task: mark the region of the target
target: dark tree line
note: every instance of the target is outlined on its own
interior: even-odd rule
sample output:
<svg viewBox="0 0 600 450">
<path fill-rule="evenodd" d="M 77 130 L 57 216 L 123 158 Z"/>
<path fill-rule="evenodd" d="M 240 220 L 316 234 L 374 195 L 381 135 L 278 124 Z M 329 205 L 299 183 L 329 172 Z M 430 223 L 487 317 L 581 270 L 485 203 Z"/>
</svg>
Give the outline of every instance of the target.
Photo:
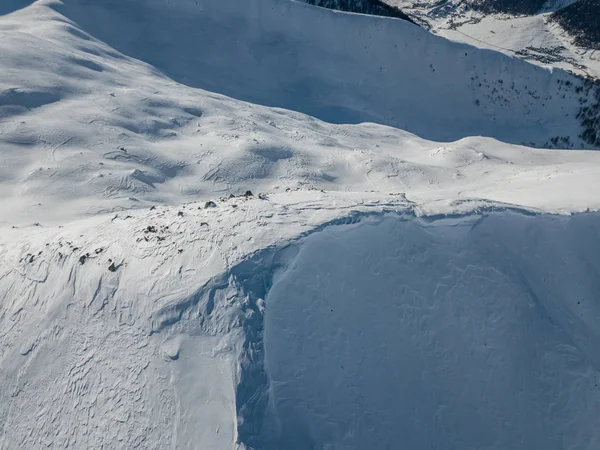
<svg viewBox="0 0 600 450">
<path fill-rule="evenodd" d="M 379 0 L 303 0 L 307 3 L 313 5 L 331 9 L 364 14 L 398 18 L 406 20 L 412 23 L 415 23 L 408 15 L 398 8 L 389 5 Z"/>
<path fill-rule="evenodd" d="M 575 43 L 580 46 L 600 50 L 600 0 L 580 0 L 572 4 L 555 12 L 552 16 L 552 19 L 559 23 L 561 27 L 574 36 Z"/>
</svg>

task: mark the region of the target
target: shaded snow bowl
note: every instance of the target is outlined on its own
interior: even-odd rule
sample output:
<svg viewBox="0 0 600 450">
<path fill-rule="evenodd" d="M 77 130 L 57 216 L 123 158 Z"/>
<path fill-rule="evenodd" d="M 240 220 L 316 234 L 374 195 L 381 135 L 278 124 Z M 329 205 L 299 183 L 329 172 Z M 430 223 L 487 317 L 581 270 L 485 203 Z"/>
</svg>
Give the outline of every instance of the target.
<svg viewBox="0 0 600 450">
<path fill-rule="evenodd" d="M 553 216 L 504 211 L 484 215 L 424 220 L 390 215 L 363 218 L 358 224 L 328 226 L 292 245 L 284 267 L 275 274 L 268 293 L 262 333 L 253 334 L 264 346 L 264 377 L 253 375 L 256 391 L 252 408 L 238 404 L 240 441 L 255 449 L 525 449 L 600 448 L 600 331 L 600 215 Z M 245 382 L 246 397 L 251 383 Z"/>
</svg>

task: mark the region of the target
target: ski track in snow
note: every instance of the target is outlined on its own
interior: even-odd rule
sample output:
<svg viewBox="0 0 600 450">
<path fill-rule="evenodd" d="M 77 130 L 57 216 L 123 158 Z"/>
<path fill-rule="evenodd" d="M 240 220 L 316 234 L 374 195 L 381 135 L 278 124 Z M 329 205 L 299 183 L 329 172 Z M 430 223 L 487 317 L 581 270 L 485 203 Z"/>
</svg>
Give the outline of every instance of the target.
<svg viewBox="0 0 600 450">
<path fill-rule="evenodd" d="M 488 199 L 537 207 L 526 198 L 542 182 L 558 191 L 576 184 L 571 178 L 584 178 L 592 186 L 597 183 L 596 152 L 544 152 L 471 135 L 503 129 L 523 141 L 546 143 L 554 136 L 570 135 L 574 146 L 581 130 L 575 118 L 579 102 L 564 84 L 572 78 L 568 73 L 552 73 L 496 53 L 449 43 L 403 21 L 342 14 L 281 0 L 273 0 L 275 15 L 297 14 L 320 17 L 340 29 L 364 29 L 379 45 L 402 41 L 407 48 L 394 50 L 402 59 L 385 70 L 380 81 L 368 85 L 369 97 L 356 83 L 368 75 L 375 59 L 389 61 L 387 53 L 370 49 L 367 57 L 340 47 L 329 71 L 313 73 L 314 90 L 303 95 L 289 96 L 294 84 L 277 86 L 262 72 L 274 63 L 262 59 L 272 48 L 259 39 L 254 45 L 257 53 L 244 72 L 234 70 L 236 47 L 223 40 L 224 50 L 199 47 L 207 59 L 234 52 L 214 67 L 240 79 L 228 81 L 221 74 L 205 73 L 202 61 L 188 62 L 192 49 L 178 38 L 181 46 L 147 54 L 156 44 L 145 30 L 158 16 L 159 0 L 147 4 L 147 20 L 135 25 L 148 42 L 117 33 L 105 35 L 118 47 L 173 71 L 178 78 L 195 75 L 188 85 L 174 82 L 143 62 L 123 54 L 96 38 L 67 17 L 79 19 L 94 33 L 107 34 L 99 24 L 111 22 L 110 6 L 125 20 L 132 14 L 130 6 L 106 1 L 92 5 L 71 0 L 61 3 L 45 1 L 0 17 L 0 50 L 7 69 L 0 72 L 0 142 L 4 154 L 0 165 L 0 194 L 4 202 L 0 222 L 11 225 L 65 221 L 78 217 L 161 204 L 176 204 L 221 193 L 312 187 L 326 190 L 406 192 L 423 199 L 483 196 Z M 408 130 L 440 136 L 468 136 L 453 142 L 431 142 L 408 132 L 376 124 L 334 125 L 293 111 L 263 107 L 194 88 L 205 76 L 255 94 L 267 102 L 317 111 L 324 103 L 336 108 L 373 111 L 382 123 L 390 122 L 382 114 L 392 108 Z M 173 20 L 190 21 L 181 14 L 196 16 L 218 37 L 231 14 L 239 20 L 239 11 L 227 2 L 208 2 L 201 11 L 172 8 Z M 277 33 L 310 64 L 322 56 L 308 34 L 299 42 L 289 42 L 288 31 L 277 29 Z M 447 63 L 444 57 L 465 55 L 476 60 L 475 70 L 462 67 L 468 61 Z M 576 209 L 592 206 L 572 195 L 572 203 L 557 199 L 554 204 Z M 253 38 L 251 20 L 239 29 L 240 39 Z M 346 85 L 337 97 L 328 89 L 332 78 Z M 427 58 L 406 43 L 414 39 L 427 49 Z M 524 189 L 528 191 L 516 202 L 503 193 Z M 354 70 L 336 69 L 352 53 Z M 179 30 L 160 22 L 166 40 Z M 410 89 L 392 89 L 401 75 Z M 289 53 L 283 52 L 279 65 L 292 64 Z M 283 82 L 289 78 L 274 69 L 272 77 Z M 487 71 L 503 75 L 502 83 L 492 80 Z M 192 30 L 189 39 L 206 42 Z M 267 12 L 263 23 L 254 26 L 264 27 L 271 17 Z M 512 82 L 520 94 L 507 92 Z M 489 94 L 505 100 L 485 100 Z M 334 43 L 337 35 L 323 36 Z"/>
<path fill-rule="evenodd" d="M 501 247 L 489 234 L 491 278 L 496 283 L 494 268 L 525 264 L 525 278 L 538 276 L 514 251 L 504 253 L 497 248 L 528 247 L 532 254 L 567 255 L 586 286 L 572 288 L 587 299 L 582 307 L 566 288 L 554 297 L 514 276 L 505 296 L 483 305 L 470 296 L 482 326 L 490 321 L 499 350 L 474 368 L 489 375 L 497 357 L 509 362 L 504 377 L 514 376 L 519 390 L 541 377 L 547 390 L 526 405 L 543 408 L 530 435 L 524 427 L 498 438 L 510 409 L 500 400 L 511 387 L 491 380 L 471 401 L 498 400 L 498 411 L 482 410 L 482 423 L 495 418 L 503 423 L 488 434 L 504 445 L 534 441 L 549 430 L 563 433 L 565 448 L 584 449 L 598 442 L 597 346 L 595 261 L 589 252 L 598 246 L 594 225 L 576 228 L 581 212 L 600 209 L 600 153 L 584 149 L 575 115 L 580 100 L 563 84 L 576 78 L 561 71 L 548 71 L 487 50 L 451 43 L 403 21 L 332 12 L 285 0 L 219 1 L 162 1 L 12 0 L 0 6 L 0 343 L 0 448 L 195 448 L 200 449 L 275 448 L 298 433 L 297 448 L 348 448 L 397 444 L 393 433 L 372 433 L 373 440 L 363 439 L 370 425 L 350 408 L 345 416 L 333 404 L 350 392 L 368 403 L 373 390 L 361 383 L 377 372 L 322 373 L 336 384 L 330 395 L 297 409 L 304 393 L 323 386 L 311 382 L 306 370 L 321 370 L 311 345 L 328 345 L 344 366 L 353 365 L 351 346 L 361 342 L 360 333 L 340 341 L 322 339 L 332 325 L 320 312 L 328 286 L 316 289 L 314 311 L 296 291 L 293 305 L 286 305 L 282 281 L 297 263 L 304 281 L 314 276 L 306 251 L 337 241 L 341 266 L 378 259 L 377 253 L 362 254 L 344 232 L 399 221 L 426 234 L 418 251 L 389 238 L 390 264 L 427 264 L 427 247 L 453 235 L 445 226 L 467 231 L 492 217 L 525 217 L 518 227 L 508 220 Z M 451 401 L 465 386 L 445 383 L 448 403 L 438 403 L 437 423 L 420 428 L 434 446 L 451 438 L 461 448 L 486 441 L 465 431 L 453 436 L 448 418 L 459 406 Z M 483 277 L 473 266 L 481 262 L 459 245 L 437 256 L 460 262 L 457 292 Z M 503 346 L 516 328 L 532 341 L 548 339 L 530 367 Z M 423 345 L 423 359 L 437 348 L 442 366 L 423 360 L 424 386 L 436 381 L 435 370 L 455 370 L 449 348 Z M 414 339 L 429 338 L 444 327 L 427 325 L 434 313 L 424 306 L 421 317 L 414 316 Z M 555 136 L 570 136 L 573 150 L 537 149 L 516 145 L 525 142 L 542 146 Z M 284 333 L 312 317 L 314 327 L 295 341 Z M 307 350 L 278 372 L 277 359 L 299 346 Z M 354 299 L 337 330 L 356 325 L 350 320 L 364 303 Z M 343 272 L 331 271 L 331 285 L 352 289 Z M 521 309 L 534 308 L 537 329 L 521 322 Z M 407 284 L 404 299 L 433 300 Z M 395 317 L 383 295 L 376 318 Z M 278 308 L 283 320 L 268 322 L 269 298 Z M 570 253 L 557 243 L 568 237 L 579 251 Z M 424 284 L 440 283 L 437 265 Z M 566 224 L 552 235 L 545 221 Z M 511 305 L 485 314 L 506 297 Z M 459 308 L 443 310 L 450 316 L 469 313 Z M 387 421 L 399 403 L 380 412 Z M 472 333 L 475 339 L 486 339 L 485 327 Z M 285 373 L 298 374 L 297 391 Z M 371 340 L 357 349 L 369 353 Z M 527 238 L 510 241 L 510 232 Z"/>
</svg>

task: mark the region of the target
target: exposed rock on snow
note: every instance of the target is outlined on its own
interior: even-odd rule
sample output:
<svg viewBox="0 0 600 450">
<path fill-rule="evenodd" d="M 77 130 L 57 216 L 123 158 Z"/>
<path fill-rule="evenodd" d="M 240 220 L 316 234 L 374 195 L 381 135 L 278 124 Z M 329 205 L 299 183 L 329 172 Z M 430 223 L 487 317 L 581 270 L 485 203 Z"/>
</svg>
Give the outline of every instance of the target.
<svg viewBox="0 0 600 450">
<path fill-rule="evenodd" d="M 600 444 L 598 369 L 600 240 L 600 201 L 600 152 L 585 150 L 597 144 L 596 86 L 559 70 L 547 70 L 495 52 L 449 42 L 405 21 L 333 11 L 286 0 L 37 0 L 8 0 L 0 4 L 0 408 L 0 448 L 180 448 L 184 449 L 433 448 L 513 448 L 584 449 Z M 531 149 L 521 143 L 569 150 Z"/>
<path fill-rule="evenodd" d="M 178 219 L 170 207 L 132 214 L 129 219 L 91 218 L 63 229 L 49 228 L 24 236 L 16 230 L 3 234 L 0 291 L 2 400 L 0 410 L 2 444 L 4 448 L 53 446 L 130 448 L 163 447 L 230 449 L 238 444 L 250 448 L 360 448 L 407 441 L 414 449 L 450 442 L 460 446 L 514 446 L 521 442 L 541 442 L 554 449 L 565 443 L 574 448 L 600 439 L 596 413 L 600 398 L 595 348 L 598 344 L 596 297 L 600 289 L 595 276 L 600 233 L 598 215 L 548 216 L 502 210 L 502 206 L 475 202 L 433 204 L 417 208 L 399 196 L 296 191 L 241 203 L 237 209 L 223 204 L 218 213 L 188 205 L 189 214 Z M 413 217 L 420 210 L 475 213 L 471 215 Z M 105 271 L 108 259 L 124 261 L 117 273 Z M 80 265 L 72 247 L 91 255 L 85 265 Z M 162 230 L 146 240 L 149 223 Z M 33 262 L 24 261 L 25 254 L 40 254 Z M 208 230 L 198 224 L 204 220 L 216 224 Z"/>
</svg>

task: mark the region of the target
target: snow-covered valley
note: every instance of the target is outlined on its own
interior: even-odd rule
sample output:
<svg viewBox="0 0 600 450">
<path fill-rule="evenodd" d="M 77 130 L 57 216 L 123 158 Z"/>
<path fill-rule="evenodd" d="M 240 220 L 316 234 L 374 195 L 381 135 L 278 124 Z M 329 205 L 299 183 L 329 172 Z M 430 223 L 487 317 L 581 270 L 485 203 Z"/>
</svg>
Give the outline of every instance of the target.
<svg viewBox="0 0 600 450">
<path fill-rule="evenodd" d="M 511 2 L 479 0 L 468 1 L 452 0 L 442 2 L 429 0 L 415 2 L 411 0 L 385 0 L 389 5 L 400 8 L 407 13 L 416 21 L 422 24 L 436 34 L 454 41 L 466 43 L 477 47 L 490 49 L 521 58 L 541 66 L 559 68 L 585 76 L 600 79 L 600 49 L 594 39 L 589 39 L 582 42 L 562 27 L 559 21 L 555 19 L 554 12 L 575 2 L 568 0 L 562 0 L 543 2 L 529 1 Z M 477 9 L 471 6 L 478 3 L 489 4 L 505 2 L 507 9 L 523 7 L 521 14 Z M 572 19 L 580 26 L 588 20 L 593 23 L 597 16 L 594 12 Z"/>
<path fill-rule="evenodd" d="M 94 0 L 8 0 L 0 10 L 0 449 L 32 448 L 211 449 L 508 448 L 593 449 L 600 443 L 598 378 L 600 223 L 600 155 L 590 133 L 600 129 L 599 87 L 560 70 L 549 70 L 497 52 L 453 43 L 403 20 L 337 12 L 287 0 Z"/>
</svg>

